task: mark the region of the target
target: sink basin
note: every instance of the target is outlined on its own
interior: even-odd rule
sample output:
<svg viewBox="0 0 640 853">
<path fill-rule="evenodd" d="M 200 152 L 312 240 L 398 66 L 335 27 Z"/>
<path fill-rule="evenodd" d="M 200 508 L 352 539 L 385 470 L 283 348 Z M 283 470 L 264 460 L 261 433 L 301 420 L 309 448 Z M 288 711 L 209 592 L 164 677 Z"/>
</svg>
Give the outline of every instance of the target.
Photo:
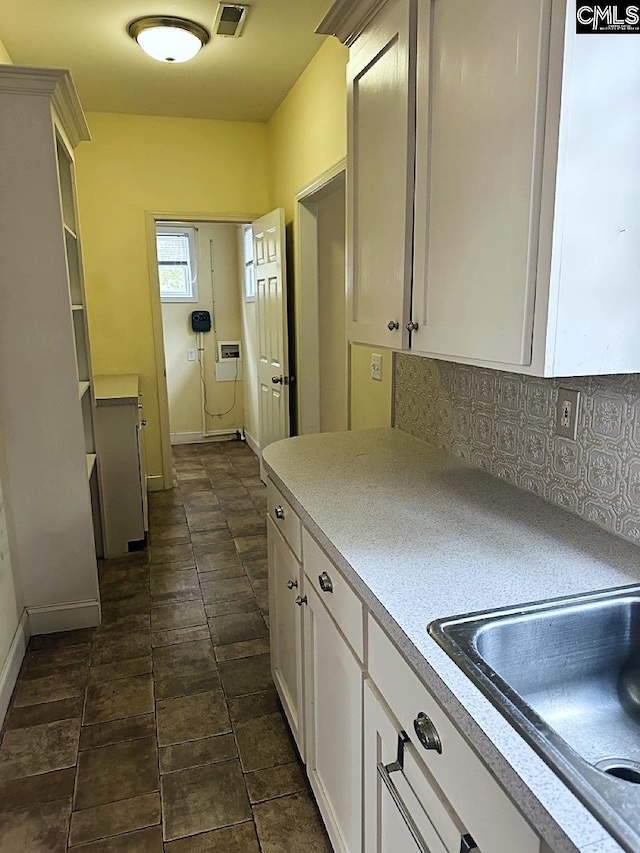
<svg viewBox="0 0 640 853">
<path fill-rule="evenodd" d="M 626 850 L 636 853 L 640 848 L 640 586 L 633 586 L 588 595 L 439 620 L 429 625 L 429 633 L 570 787 Z"/>
</svg>

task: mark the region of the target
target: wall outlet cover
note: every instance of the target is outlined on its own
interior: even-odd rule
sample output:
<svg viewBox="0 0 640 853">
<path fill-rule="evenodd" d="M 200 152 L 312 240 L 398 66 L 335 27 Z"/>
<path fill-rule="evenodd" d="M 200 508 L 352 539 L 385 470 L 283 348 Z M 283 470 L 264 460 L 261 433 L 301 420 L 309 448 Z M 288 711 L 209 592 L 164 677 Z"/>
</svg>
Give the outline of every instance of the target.
<svg viewBox="0 0 640 853">
<path fill-rule="evenodd" d="M 580 400 L 580 392 L 576 390 L 563 388 L 559 388 L 557 394 L 555 431 L 557 435 L 571 439 L 576 441 L 577 433 L 577 428 Z"/>
</svg>

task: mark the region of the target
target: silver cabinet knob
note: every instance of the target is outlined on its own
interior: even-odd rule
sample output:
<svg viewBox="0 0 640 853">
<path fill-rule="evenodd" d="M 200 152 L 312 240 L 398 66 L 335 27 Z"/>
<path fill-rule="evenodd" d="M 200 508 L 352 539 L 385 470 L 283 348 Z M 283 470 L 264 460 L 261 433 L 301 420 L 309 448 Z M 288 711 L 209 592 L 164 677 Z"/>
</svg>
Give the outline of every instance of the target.
<svg viewBox="0 0 640 853">
<path fill-rule="evenodd" d="M 387 328 L 391 331 L 398 330 L 399 328 L 399 322 L 391 320 L 387 325 Z"/>
<path fill-rule="evenodd" d="M 142 418 L 140 421 L 140 425 L 142 426 L 146 426 L 147 424 L 147 420 L 146 418 Z"/>
<path fill-rule="evenodd" d="M 282 376 L 273 376 L 272 379 L 272 383 L 275 384 L 284 384 L 284 377 Z"/>
<path fill-rule="evenodd" d="M 302 596 L 298 595 L 295 600 L 295 602 L 298 606 L 302 606 L 307 604 L 307 596 Z"/>
<path fill-rule="evenodd" d="M 327 593 L 333 593 L 333 584 L 331 579 L 327 572 L 322 572 L 318 578 L 321 590 Z"/>
<path fill-rule="evenodd" d="M 414 722 L 414 729 L 421 744 L 426 750 L 434 750 L 440 754 L 442 753 L 442 746 L 440 738 L 434 725 L 430 718 L 423 712 L 419 712 Z"/>
<path fill-rule="evenodd" d="M 289 590 L 291 590 L 298 587 L 298 582 L 294 580 L 289 580 L 286 585 Z"/>
<path fill-rule="evenodd" d="M 274 510 L 274 514 L 277 519 L 282 520 L 283 520 L 285 516 L 283 507 L 281 506 L 277 506 Z"/>
<path fill-rule="evenodd" d="M 410 322 L 406 324 L 406 329 L 410 332 L 419 330 L 419 324 L 415 322 Z"/>
</svg>

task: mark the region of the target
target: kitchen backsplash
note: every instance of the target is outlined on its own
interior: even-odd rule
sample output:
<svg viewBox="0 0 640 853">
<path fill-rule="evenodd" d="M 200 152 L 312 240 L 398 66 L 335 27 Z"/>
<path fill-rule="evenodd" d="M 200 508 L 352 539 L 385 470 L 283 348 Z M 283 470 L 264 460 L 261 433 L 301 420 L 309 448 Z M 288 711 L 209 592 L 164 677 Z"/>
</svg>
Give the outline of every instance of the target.
<svg viewBox="0 0 640 853">
<path fill-rule="evenodd" d="M 542 379 L 396 353 L 394 373 L 394 425 L 405 432 L 443 448 L 496 475 L 537 494 L 625 538 L 640 544 L 640 375 Z M 574 388 L 581 392 L 576 441 L 555 435 L 555 412 L 557 388 Z"/>
</svg>

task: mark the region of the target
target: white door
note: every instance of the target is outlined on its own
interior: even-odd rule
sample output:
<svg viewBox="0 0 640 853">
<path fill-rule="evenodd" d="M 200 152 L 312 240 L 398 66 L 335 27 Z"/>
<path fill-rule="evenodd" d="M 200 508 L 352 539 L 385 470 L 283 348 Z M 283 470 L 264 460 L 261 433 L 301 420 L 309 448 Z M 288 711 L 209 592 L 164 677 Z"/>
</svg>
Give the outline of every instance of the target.
<svg viewBox="0 0 640 853">
<path fill-rule="evenodd" d="M 271 664 L 273 677 L 296 743 L 303 759 L 304 753 L 302 738 L 302 608 L 296 604 L 296 597 L 301 594 L 301 566 L 271 519 L 267 517 L 268 549 L 270 633 Z"/>
<path fill-rule="evenodd" d="M 395 348 L 405 347 L 408 342 L 407 324 L 409 312 L 411 277 L 414 165 L 414 121 L 415 73 L 413 68 L 415 29 L 415 5 L 413 0 L 388 0 L 355 43 L 347 70 L 349 139 L 347 265 L 348 317 L 347 334 L 350 341 Z"/>
<path fill-rule="evenodd" d="M 362 853 L 362 763 L 362 674 L 360 665 L 311 584 L 305 582 L 304 644 L 305 734 L 307 772 L 330 838 L 336 853 Z"/>
<path fill-rule="evenodd" d="M 290 431 L 289 407 L 290 377 L 288 373 L 288 349 L 285 231 L 284 209 L 278 208 L 252 223 L 253 230 L 258 332 L 258 368 L 260 443 L 261 451 L 274 441 L 289 437 Z"/>
</svg>

